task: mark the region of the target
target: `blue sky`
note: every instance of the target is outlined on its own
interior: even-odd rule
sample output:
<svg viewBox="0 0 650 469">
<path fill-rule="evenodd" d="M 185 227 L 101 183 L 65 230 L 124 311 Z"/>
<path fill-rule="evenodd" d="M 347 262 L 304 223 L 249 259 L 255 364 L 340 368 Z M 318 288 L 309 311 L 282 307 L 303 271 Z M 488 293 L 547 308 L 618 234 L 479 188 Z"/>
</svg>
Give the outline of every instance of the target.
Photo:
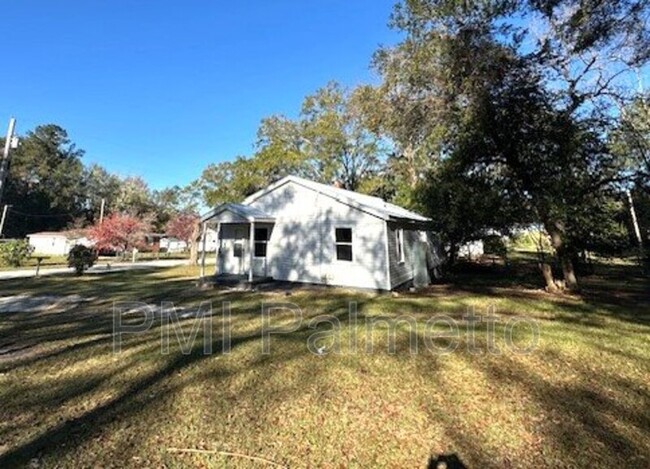
<svg viewBox="0 0 650 469">
<path fill-rule="evenodd" d="M 180 1 L 90 0 L 19 0 L 3 4 L 4 71 L 0 75 L 0 120 L 3 130 L 10 115 L 17 117 L 19 134 L 41 123 L 56 123 L 67 129 L 72 139 L 86 151 L 85 162 L 96 162 L 121 175 L 141 175 L 155 188 L 187 183 L 199 176 L 205 165 L 251 153 L 259 120 L 276 112 L 295 116 L 304 96 L 333 79 L 350 86 L 375 80 L 369 65 L 372 53 L 381 44 L 393 44 L 397 35 L 386 26 L 394 0 L 277 0 L 228 2 L 213 0 Z"/>
</svg>

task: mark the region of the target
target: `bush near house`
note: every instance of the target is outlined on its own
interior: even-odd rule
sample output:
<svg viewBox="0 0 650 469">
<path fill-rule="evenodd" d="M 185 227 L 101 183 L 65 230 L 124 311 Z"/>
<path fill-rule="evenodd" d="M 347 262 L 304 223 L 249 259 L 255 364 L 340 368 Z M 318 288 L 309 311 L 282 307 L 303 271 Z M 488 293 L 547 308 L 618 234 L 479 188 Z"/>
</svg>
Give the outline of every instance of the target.
<svg viewBox="0 0 650 469">
<path fill-rule="evenodd" d="M 74 268 L 77 275 L 82 275 L 86 269 L 93 266 L 97 258 L 96 252 L 92 249 L 83 245 L 76 245 L 69 251 L 68 258 L 68 266 Z"/>
<path fill-rule="evenodd" d="M 28 242 L 24 240 L 12 240 L 0 244 L 0 259 L 3 265 L 14 267 L 20 267 L 30 256 L 33 250 L 32 246 L 30 246 Z"/>
</svg>

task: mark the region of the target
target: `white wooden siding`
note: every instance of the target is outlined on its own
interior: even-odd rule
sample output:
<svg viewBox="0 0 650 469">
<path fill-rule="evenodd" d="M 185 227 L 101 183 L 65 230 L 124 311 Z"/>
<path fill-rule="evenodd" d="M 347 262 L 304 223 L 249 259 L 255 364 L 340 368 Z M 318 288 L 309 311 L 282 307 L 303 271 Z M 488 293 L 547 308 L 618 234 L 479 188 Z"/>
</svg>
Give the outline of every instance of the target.
<svg viewBox="0 0 650 469">
<path fill-rule="evenodd" d="M 62 235 L 36 235 L 28 235 L 28 242 L 33 249 L 33 254 L 48 255 L 53 255 L 64 256 L 68 254 L 71 248 L 77 244 L 82 244 L 90 247 L 93 244 L 86 238 L 69 239 Z"/>
<path fill-rule="evenodd" d="M 267 247 L 267 273 L 275 279 L 354 287 L 382 289 L 390 288 L 387 276 L 384 221 L 377 217 L 366 213 L 295 183 L 290 181 L 249 204 L 276 218 Z M 353 243 L 353 260 L 349 262 L 336 260 L 335 231 L 337 227 L 352 227 Z"/>
<path fill-rule="evenodd" d="M 69 243 L 66 237 L 62 236 L 28 236 L 29 244 L 34 248 L 34 254 L 55 255 L 61 255 L 59 256 L 67 255 L 70 249 Z"/>
<path fill-rule="evenodd" d="M 208 228 L 206 234 L 206 241 L 205 245 L 206 247 L 206 253 L 210 254 L 214 254 L 218 243 L 218 239 L 217 234 L 215 229 Z M 203 248 L 203 244 L 200 240 L 197 245 L 198 252 L 202 252 Z"/>
<path fill-rule="evenodd" d="M 388 242 L 389 267 L 390 275 L 390 287 L 391 289 L 410 281 L 414 279 L 418 270 L 418 263 L 423 261 L 416 256 L 416 250 L 418 243 L 420 243 L 423 235 L 422 231 L 412 229 L 407 226 L 402 226 L 396 223 L 388 222 L 388 230 L 387 234 Z M 397 245 L 398 239 L 397 232 L 399 229 L 403 229 L 404 238 L 404 261 L 400 262 Z"/>
</svg>

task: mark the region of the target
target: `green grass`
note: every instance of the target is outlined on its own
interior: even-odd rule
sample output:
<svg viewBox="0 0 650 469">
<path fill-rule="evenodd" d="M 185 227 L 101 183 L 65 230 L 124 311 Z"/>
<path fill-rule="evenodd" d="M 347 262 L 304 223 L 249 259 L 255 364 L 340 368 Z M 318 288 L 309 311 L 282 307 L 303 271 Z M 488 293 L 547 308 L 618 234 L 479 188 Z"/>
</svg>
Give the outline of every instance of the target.
<svg viewBox="0 0 650 469">
<path fill-rule="evenodd" d="M 139 252 L 137 255 L 137 260 L 140 261 L 148 260 L 167 259 L 189 259 L 190 255 L 189 251 L 185 252 L 175 252 L 171 253 L 163 252 L 158 253 L 150 252 Z M 130 260 L 130 256 L 126 256 Z"/>
<path fill-rule="evenodd" d="M 246 457 L 259 457 L 289 466 L 426 467 L 430 457 L 455 454 L 467 467 L 647 467 L 650 463 L 650 286 L 631 264 L 598 265 L 597 274 L 584 280 L 582 296 L 551 296 L 535 288 L 534 271 L 523 263 L 512 266 L 485 266 L 456 273 L 449 284 L 433 286 L 422 293 L 379 294 L 340 289 L 304 288 L 290 291 L 246 293 L 196 289 L 193 279 L 197 271 L 189 267 L 143 272 L 126 272 L 79 278 L 68 276 L 0 281 L 0 294 L 78 294 L 91 300 L 72 309 L 39 313 L 0 313 L 0 468 L 29 463 L 35 457 L 43 467 L 266 467 Z M 149 332 L 124 337 L 122 353 L 112 353 L 112 303 L 126 300 L 156 303 L 166 300 L 191 307 L 209 299 L 218 308 L 223 300 L 231 302 L 232 352 L 220 355 L 222 317 L 214 315 L 213 355 L 204 355 L 201 339 L 186 356 L 173 340 L 168 356 L 160 352 L 161 322 L 158 318 Z M 296 332 L 273 336 L 270 355 L 262 355 L 260 305 L 262 301 L 291 302 L 301 306 L 305 321 Z M 317 356 L 307 350 L 308 320 L 324 314 L 336 315 L 341 321 L 341 353 Z M 460 322 L 461 334 L 456 352 L 442 355 L 422 348 L 428 318 L 443 314 Z M 506 346 L 502 332 L 513 315 L 534 319 L 539 326 L 539 344 L 530 354 L 518 354 Z M 410 354 L 407 323 L 401 322 L 396 335 L 396 353 L 388 353 L 386 328 L 376 328 L 368 335 L 363 321 L 409 315 L 416 319 L 420 353 Z M 496 314 L 498 355 L 486 353 L 487 328 L 483 323 L 476 326 L 476 343 L 483 353 L 469 352 L 464 314 L 472 308 L 479 315 Z M 515 343 L 523 347 L 532 339 L 528 328 L 516 328 Z M 356 324 L 348 322 L 347 302 L 357 301 L 359 317 Z M 290 323 L 290 313 L 273 311 L 272 324 Z M 451 339 L 439 337 L 431 343 L 439 348 L 449 345 Z M 349 340 L 356 332 L 358 352 L 352 353 Z M 178 448 L 206 450 L 202 453 L 177 452 Z M 187 318 L 182 324 L 187 332 L 193 321 Z M 373 353 L 365 353 L 365 346 L 372 341 Z"/>
<path fill-rule="evenodd" d="M 67 267 L 67 256 L 45 256 L 44 254 L 41 263 L 41 268 L 62 267 Z M 21 266 L 16 267 L 0 264 L 0 271 L 6 270 L 27 269 L 36 267 L 38 262 L 36 256 L 32 256 L 23 262 Z"/>
<path fill-rule="evenodd" d="M 35 269 L 38 263 L 38 257 L 42 257 L 41 265 L 41 269 L 65 267 L 68 267 L 67 256 L 43 255 L 33 255 L 23 262 L 21 266 L 16 267 L 0 264 L 0 271 L 18 270 L 27 269 Z M 138 253 L 136 261 L 141 262 L 156 260 L 168 260 L 166 259 L 176 260 L 189 259 L 189 253 L 163 253 L 157 254 L 149 252 Z M 123 258 L 115 256 L 100 256 L 96 262 L 96 264 L 131 262 L 131 256 L 129 255 Z"/>
</svg>

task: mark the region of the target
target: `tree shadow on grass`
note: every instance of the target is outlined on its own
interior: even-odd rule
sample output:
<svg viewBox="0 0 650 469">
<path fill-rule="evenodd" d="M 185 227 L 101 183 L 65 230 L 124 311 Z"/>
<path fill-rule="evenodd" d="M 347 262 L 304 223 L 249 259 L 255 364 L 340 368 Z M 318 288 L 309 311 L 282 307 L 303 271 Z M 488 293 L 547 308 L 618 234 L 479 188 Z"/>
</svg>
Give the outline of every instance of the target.
<svg viewBox="0 0 650 469">
<path fill-rule="evenodd" d="M 623 430 L 627 425 L 641 430 L 650 424 L 646 417 L 627 408 L 610 395 L 605 386 L 591 387 L 581 382 L 562 384 L 561 380 L 550 381 L 507 357 L 484 361 L 472 356 L 463 356 L 465 360 L 481 375 L 486 374 L 498 387 L 519 386 L 554 420 L 544 421 L 539 432 L 568 460 L 584 448 L 596 448 L 592 461 L 615 463 L 617 454 L 627 461 L 634 461 L 635 455 L 643 454 L 643 448 Z M 161 405 L 161 400 L 149 396 L 164 394 L 168 400 L 191 380 L 211 380 L 216 387 L 239 371 L 210 362 L 209 369 L 169 380 L 196 364 L 208 365 L 199 346 L 189 355 L 170 356 L 158 369 L 137 377 L 115 396 L 78 416 L 51 426 L 28 441 L 0 456 L 0 466 L 24 464 L 43 451 L 49 457 L 65 456 L 116 421 L 135 418 L 138 414 Z M 16 344 L 47 342 L 80 340 L 45 352 L 40 356 L 25 357 L 19 366 L 29 366 L 40 359 L 53 361 L 54 366 L 63 358 L 76 356 L 87 349 L 91 353 L 98 347 L 108 354 L 113 322 L 99 314 L 79 310 L 66 313 L 60 317 L 53 313 L 27 317 L 19 314 L 6 317 L 2 331 L 4 337 L 17 337 Z M 282 369 L 279 363 L 297 360 L 307 351 L 296 353 L 294 348 L 281 349 L 272 359 L 262 357 L 245 364 L 245 370 L 258 369 L 260 374 L 247 380 L 237 389 L 243 393 L 232 399 L 247 399 L 273 378 L 277 380 L 271 389 L 275 392 L 269 405 L 276 405 L 308 389 L 309 362 L 299 369 L 300 387 L 289 381 L 282 383 Z M 191 285 L 191 280 L 167 280 L 158 287 L 142 292 L 142 284 L 137 288 L 126 287 L 130 295 L 138 293 L 147 301 L 158 301 L 177 295 L 185 301 L 228 300 L 242 303 L 233 313 L 245 318 L 252 317 L 262 299 L 273 299 L 263 295 L 215 292 L 198 293 Z M 429 417 L 432 425 L 442 425 L 450 439 L 456 445 L 452 449 L 466 461 L 497 464 L 485 454 L 485 441 L 456 424 L 463 419 L 463 408 L 451 398 L 444 409 L 431 409 Z M 372 305 L 376 297 L 327 291 L 322 293 L 307 291 L 303 294 L 297 292 L 288 299 L 319 312 L 336 312 L 346 307 L 348 301 L 361 298 L 359 309 Z M 84 396 L 106 380 L 96 378 L 75 389 L 75 382 L 67 382 L 53 391 L 52 400 L 62 404 L 76 396 Z M 387 300 L 396 315 L 413 310 L 425 313 L 430 304 L 408 295 L 400 298 L 380 297 L 379 303 Z M 455 392 L 445 381 L 444 373 L 424 359 L 420 374 L 424 377 L 432 377 L 444 394 Z M 634 392 L 635 383 L 615 376 L 607 376 L 609 386 L 626 393 Z M 260 339 L 260 331 L 233 339 L 233 350 Z M 294 341 L 303 345 L 308 331 L 304 328 L 282 338 L 288 343 Z M 587 304 L 573 310 L 568 310 L 561 316 L 568 318 L 591 314 Z M 400 357 L 409 361 L 407 350 L 399 348 Z M 470 304 L 456 299 L 457 306 L 462 310 Z M 580 375 L 589 376 L 589 370 L 576 369 Z M 270 426 L 263 415 L 256 415 L 257 419 Z M 213 350 L 219 350 L 222 342 L 214 341 Z M 339 318 L 345 323 L 344 312 Z"/>
<path fill-rule="evenodd" d="M 534 264 L 519 262 L 508 268 L 496 266 L 465 263 L 452 274 L 447 283 L 432 286 L 420 293 L 412 296 L 425 295 L 434 298 L 458 295 L 476 295 L 490 298 L 544 302 L 551 306 L 555 305 L 559 320 L 570 322 L 578 322 L 599 327 L 603 326 L 602 318 L 609 317 L 640 325 L 650 325 L 650 278 L 643 275 L 639 267 L 635 265 L 627 265 L 599 264 L 595 275 L 581 277 L 581 291 L 577 294 L 549 294 L 542 289 L 541 277 Z"/>
<path fill-rule="evenodd" d="M 78 444 L 81 440 L 88 439 L 101 430 L 101 426 L 117 418 L 122 419 L 142 411 L 146 407 L 151 404 L 151 400 L 146 398 L 146 391 L 152 388 L 156 384 L 189 365 L 206 357 L 201 347 L 196 347 L 189 355 L 179 354 L 173 357 L 166 366 L 142 378 L 138 379 L 125 390 L 113 398 L 78 417 L 64 421 L 16 448 L 12 449 L 0 456 L 0 467 L 10 467 L 25 464 L 37 454 L 48 449 L 53 449 L 62 442 L 72 439 Z M 252 340 L 260 338 L 257 334 L 231 339 L 233 348 Z M 217 350 L 223 345 L 218 341 L 213 344 Z"/>
<path fill-rule="evenodd" d="M 586 459 L 603 467 L 614 467 L 623 462 L 630 467 L 636 467 L 649 457 L 648 448 L 637 437 L 645 432 L 646 439 L 650 423 L 650 416 L 630 408 L 614 397 L 613 390 L 627 396 L 631 392 L 643 392 L 639 388 L 613 374 L 594 376 L 588 368 L 572 362 L 571 370 L 581 377 L 570 382 L 551 381 L 532 369 L 527 370 L 510 357 L 504 356 L 498 359 L 486 360 L 480 366 L 488 377 L 495 382 L 519 387 L 527 392 L 543 410 L 544 419 L 539 421 L 538 431 L 562 453 L 567 462 L 582 454 L 590 454 Z"/>
<path fill-rule="evenodd" d="M 45 455 L 50 458 L 67 453 L 103 431 L 106 425 L 118 420 L 130 419 L 154 406 L 161 405 L 161 401 L 152 396 L 164 395 L 169 397 L 189 384 L 194 385 L 202 379 L 219 382 L 233 375 L 236 371 L 213 366 L 210 371 L 196 373 L 180 381 L 174 378 L 186 369 L 220 353 L 224 344 L 221 338 L 212 342 L 213 354 L 205 354 L 201 335 L 195 341 L 199 343 L 186 355 L 176 349 L 172 350 L 168 360 L 154 371 L 136 379 L 117 395 L 77 417 L 70 418 L 50 427 L 35 437 L 0 455 L 0 467 L 11 467 L 28 463 L 35 456 Z M 42 404 L 49 407 L 63 405 L 70 400 L 82 397 L 117 375 L 123 373 L 135 364 L 128 362 L 112 372 L 85 378 L 80 382 L 79 377 L 59 381 L 54 388 L 45 383 L 37 393 L 37 402 L 20 401 L 27 406 Z M 246 370 L 259 369 L 266 375 L 275 373 L 279 363 L 298 359 L 293 348 L 286 351 L 278 346 L 278 353 L 273 354 L 273 365 L 269 365 L 270 357 L 262 355 L 246 366 Z M 129 347 L 147 345 L 151 353 L 158 353 L 160 336 L 158 332 L 161 323 L 157 323 L 150 335 L 129 343 Z M 101 346 L 106 354 L 112 353 L 103 337 L 88 341 L 81 345 L 68 347 L 50 356 L 59 359 L 64 354 L 79 352 L 81 347 Z M 281 339 L 303 345 L 299 354 L 306 355 L 310 353 L 304 345 L 307 337 L 312 331 L 307 325 L 285 336 Z M 232 351 L 248 343 L 260 341 L 263 331 L 257 330 L 249 334 L 233 337 L 229 343 Z M 289 397 L 287 392 L 298 392 L 302 387 L 292 389 L 293 383 L 286 382 L 273 398 L 282 403 Z M 258 388 L 252 385 L 246 392 L 255 393 Z M 307 378 L 304 374 L 300 385 L 307 386 Z M 344 313 L 340 313 L 341 320 L 345 320 Z M 265 416 L 258 414 L 257 419 Z M 244 393 L 239 398 L 246 398 Z"/>
</svg>

